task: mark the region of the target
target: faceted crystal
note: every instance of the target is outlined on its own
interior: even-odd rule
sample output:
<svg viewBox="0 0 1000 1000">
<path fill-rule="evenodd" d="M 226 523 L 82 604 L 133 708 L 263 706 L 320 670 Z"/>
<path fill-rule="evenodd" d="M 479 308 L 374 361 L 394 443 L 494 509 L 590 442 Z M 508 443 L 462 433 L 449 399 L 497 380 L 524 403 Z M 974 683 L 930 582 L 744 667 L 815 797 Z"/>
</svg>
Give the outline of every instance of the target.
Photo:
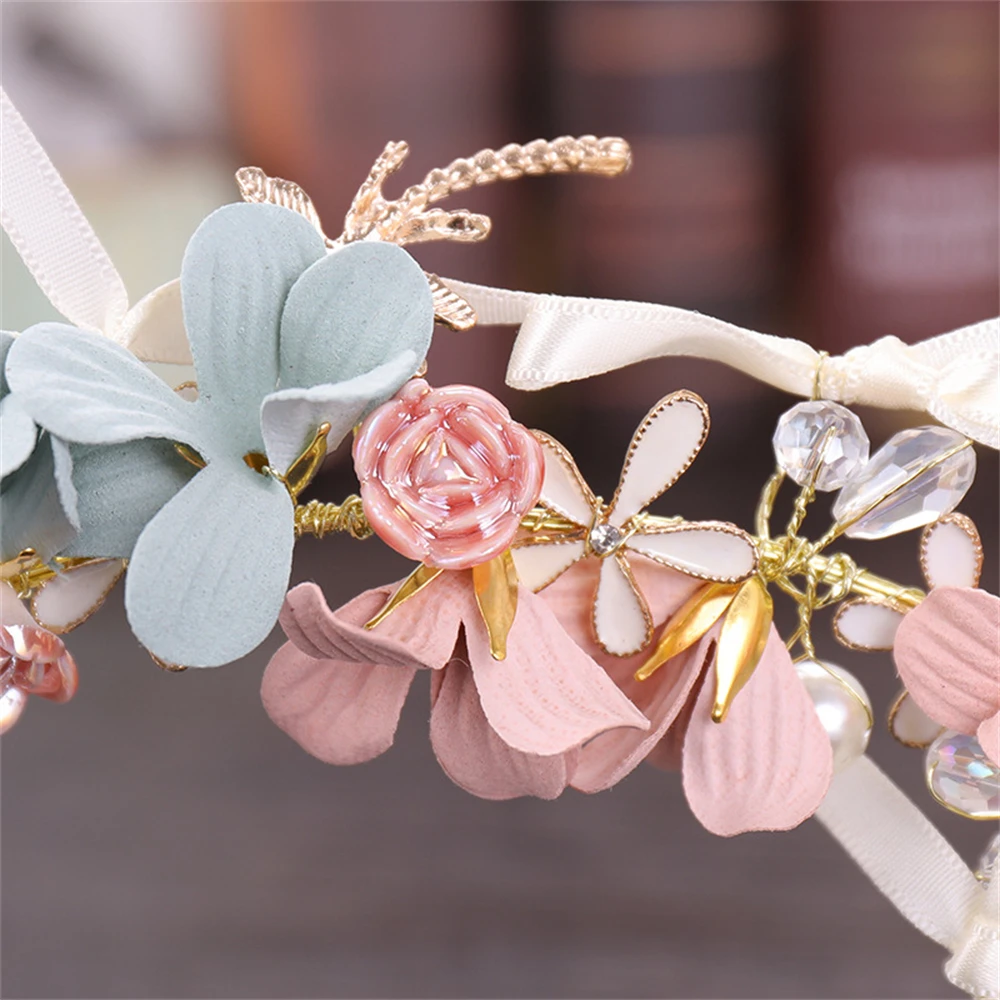
<svg viewBox="0 0 1000 1000">
<path fill-rule="evenodd" d="M 927 752 L 927 781 L 932 794 L 942 803 L 956 812 L 973 819 L 1000 819 L 1000 768 L 989 761 L 975 736 L 946 731 L 931 744 Z"/>
<path fill-rule="evenodd" d="M 591 529 L 588 541 L 591 549 L 597 556 L 606 556 L 615 551 L 622 543 L 623 537 L 619 529 L 610 524 L 597 524 Z"/>
<path fill-rule="evenodd" d="M 976 459 L 971 445 L 963 435 L 944 427 L 928 426 L 905 430 L 894 435 L 842 489 L 833 506 L 833 515 L 838 524 L 848 524 L 846 535 L 866 539 L 877 539 L 927 525 L 953 510 L 963 498 L 975 477 Z"/>
<path fill-rule="evenodd" d="M 778 465 L 797 485 L 804 486 L 815 478 L 815 489 L 826 492 L 838 489 L 867 462 L 869 455 L 869 440 L 859 418 L 844 406 L 827 400 L 798 403 L 779 418 L 773 438 L 773 445 Z"/>
</svg>

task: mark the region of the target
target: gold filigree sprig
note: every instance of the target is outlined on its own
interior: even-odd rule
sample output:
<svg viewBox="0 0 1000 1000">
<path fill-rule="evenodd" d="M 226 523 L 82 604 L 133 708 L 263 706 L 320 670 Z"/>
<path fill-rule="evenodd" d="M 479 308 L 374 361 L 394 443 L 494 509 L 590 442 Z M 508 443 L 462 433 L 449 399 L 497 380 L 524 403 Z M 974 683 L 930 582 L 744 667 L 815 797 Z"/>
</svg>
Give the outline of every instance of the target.
<svg viewBox="0 0 1000 1000">
<path fill-rule="evenodd" d="M 388 199 L 383 192 L 384 183 L 404 162 L 410 150 L 406 142 L 388 142 L 352 201 L 341 235 L 334 239 L 327 236 L 311 198 L 297 183 L 268 175 L 258 167 L 242 167 L 235 178 L 244 201 L 274 203 L 298 212 L 311 222 L 332 248 L 372 237 L 401 245 L 439 240 L 478 242 L 487 238 L 492 224 L 488 216 L 462 209 L 448 210 L 431 207 L 453 194 L 475 187 L 527 176 L 577 172 L 609 177 L 620 175 L 631 166 L 631 149 L 623 139 L 563 136 L 552 141 L 539 139 L 524 145 L 510 144 L 498 150 L 487 149 L 430 171 L 420 183 L 408 187 L 397 199 Z M 437 319 L 456 330 L 470 329 L 477 321 L 473 307 L 435 275 L 428 273 Z"/>
</svg>

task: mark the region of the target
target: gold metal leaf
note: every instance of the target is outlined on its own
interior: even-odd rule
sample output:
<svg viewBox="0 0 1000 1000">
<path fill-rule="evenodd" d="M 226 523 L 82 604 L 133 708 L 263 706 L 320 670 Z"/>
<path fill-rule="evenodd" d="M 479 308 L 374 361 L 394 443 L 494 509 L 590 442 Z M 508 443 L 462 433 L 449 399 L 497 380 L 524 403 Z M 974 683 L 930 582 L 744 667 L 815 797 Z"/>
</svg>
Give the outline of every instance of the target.
<svg viewBox="0 0 1000 1000">
<path fill-rule="evenodd" d="M 389 598 L 381 610 L 364 625 L 364 629 L 373 629 L 387 617 L 394 610 L 407 600 L 414 596 L 435 579 L 443 570 L 438 567 L 433 567 L 421 564 L 406 578 Z"/>
<path fill-rule="evenodd" d="M 692 646 L 701 639 L 729 607 L 739 589 L 738 585 L 723 583 L 711 583 L 698 589 L 672 617 L 665 627 L 654 651 L 635 673 L 636 680 L 642 681 L 647 679 L 669 660 Z"/>
<path fill-rule="evenodd" d="M 327 454 L 327 437 L 332 426 L 325 421 L 317 429 L 312 440 L 298 457 L 292 462 L 284 476 L 285 485 L 294 502 L 317 473 Z"/>
<path fill-rule="evenodd" d="M 477 314 L 470 303 L 450 288 L 435 274 L 425 273 L 431 289 L 434 308 L 435 318 L 455 331 L 464 331 L 473 328 L 477 321 Z"/>
<path fill-rule="evenodd" d="M 297 183 L 282 178 L 269 176 L 260 168 L 253 166 L 239 168 L 236 174 L 236 179 L 243 200 L 252 203 L 267 203 L 279 205 L 289 209 L 303 216 L 324 236 L 319 216 L 311 199 Z"/>
<path fill-rule="evenodd" d="M 773 617 L 773 600 L 759 576 L 752 576 L 740 586 L 726 611 L 720 634 L 715 664 L 716 692 L 712 712 L 712 720 L 719 723 L 724 720 L 735 697 L 751 677 L 759 662 L 767 642 Z"/>
<path fill-rule="evenodd" d="M 485 563 L 473 567 L 472 572 L 474 589 L 478 605 L 489 636 L 491 655 L 495 660 L 502 661 L 506 656 L 507 637 L 515 619 L 518 595 L 518 577 L 511 553 L 508 548 L 499 556 Z"/>
</svg>

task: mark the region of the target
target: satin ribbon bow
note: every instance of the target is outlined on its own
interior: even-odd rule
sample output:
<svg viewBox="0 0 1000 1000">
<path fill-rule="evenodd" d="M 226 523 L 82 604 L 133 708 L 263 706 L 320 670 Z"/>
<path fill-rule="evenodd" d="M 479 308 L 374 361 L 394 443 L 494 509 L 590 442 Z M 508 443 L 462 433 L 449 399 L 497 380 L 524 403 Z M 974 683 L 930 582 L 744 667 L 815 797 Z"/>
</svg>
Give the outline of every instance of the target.
<svg viewBox="0 0 1000 1000">
<path fill-rule="evenodd" d="M 668 356 L 689 356 L 722 362 L 789 393 L 809 398 L 818 387 L 824 398 L 892 409 L 922 409 L 945 424 L 992 448 L 1000 447 L 1000 320 L 990 319 L 910 346 L 892 336 L 830 358 L 802 341 L 758 333 L 696 312 L 666 305 L 544 295 L 491 288 L 445 279 L 446 283 L 472 304 L 482 324 L 521 325 L 508 368 L 507 383 L 518 389 L 534 390 L 607 372 L 644 360 Z"/>
</svg>

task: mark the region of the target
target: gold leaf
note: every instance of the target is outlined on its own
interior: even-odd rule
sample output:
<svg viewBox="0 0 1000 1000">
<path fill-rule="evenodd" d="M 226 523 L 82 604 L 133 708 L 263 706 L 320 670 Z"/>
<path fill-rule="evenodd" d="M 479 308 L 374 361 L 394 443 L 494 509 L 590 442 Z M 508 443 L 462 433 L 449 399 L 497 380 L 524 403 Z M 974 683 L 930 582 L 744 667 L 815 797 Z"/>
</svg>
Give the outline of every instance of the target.
<svg viewBox="0 0 1000 1000">
<path fill-rule="evenodd" d="M 406 578 L 389 598 L 381 610 L 364 625 L 364 629 L 373 629 L 389 615 L 396 608 L 410 598 L 414 596 L 437 577 L 443 570 L 438 567 L 433 567 L 421 564 Z"/>
<path fill-rule="evenodd" d="M 323 235 L 322 225 L 319 216 L 311 199 L 297 183 L 281 178 L 269 176 L 258 167 L 250 166 L 241 168 L 236 172 L 236 178 L 243 200 L 247 202 L 276 204 L 289 209 L 303 216 Z"/>
<path fill-rule="evenodd" d="M 473 567 L 472 572 L 474 589 L 478 605 L 489 636 L 491 654 L 494 659 L 500 661 L 505 660 L 507 638 L 516 616 L 518 593 L 518 578 L 511 553 L 508 548 L 499 556 L 485 563 Z"/>
<path fill-rule="evenodd" d="M 760 576 L 752 576 L 740 586 L 727 609 L 720 633 L 715 663 L 716 681 L 716 693 L 712 711 L 712 720 L 719 723 L 724 720 L 735 697 L 751 677 L 759 662 L 767 642 L 773 615 L 773 602 Z"/>
<path fill-rule="evenodd" d="M 322 464 L 327 454 L 327 437 L 332 426 L 325 421 L 317 429 L 312 440 L 288 468 L 284 478 L 286 487 L 294 502 L 312 480 Z"/>
<path fill-rule="evenodd" d="M 462 331 L 473 328 L 477 321 L 476 312 L 470 303 L 450 288 L 435 274 L 427 273 L 427 278 L 431 289 L 434 308 L 435 318 L 449 327 L 453 330 Z"/>
<path fill-rule="evenodd" d="M 697 643 L 729 607 L 739 589 L 738 585 L 723 583 L 711 583 L 698 589 L 675 613 L 664 628 L 656 648 L 635 674 L 635 679 L 641 681 L 646 680 L 667 661 Z"/>
</svg>

